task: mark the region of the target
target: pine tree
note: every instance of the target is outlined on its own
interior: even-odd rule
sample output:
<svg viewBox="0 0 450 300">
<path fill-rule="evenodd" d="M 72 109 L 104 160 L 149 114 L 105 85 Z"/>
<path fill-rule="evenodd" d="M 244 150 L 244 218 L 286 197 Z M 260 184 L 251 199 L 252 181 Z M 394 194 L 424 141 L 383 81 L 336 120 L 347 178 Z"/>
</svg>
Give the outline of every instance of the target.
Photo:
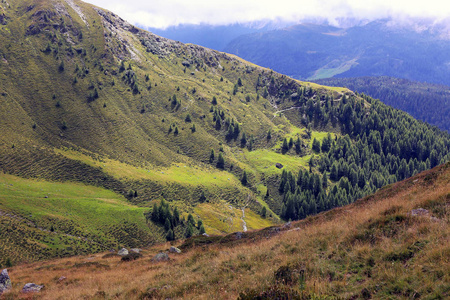
<svg viewBox="0 0 450 300">
<path fill-rule="evenodd" d="M 204 203 L 207 199 L 205 194 L 203 190 L 202 190 L 199 200 L 201 203 Z"/>
<path fill-rule="evenodd" d="M 203 223 L 201 219 L 200 218 L 197 222 L 197 226 L 198 230 L 202 225 L 203 227 Z"/>
<path fill-rule="evenodd" d="M 175 240 L 175 236 L 173 230 L 171 229 L 169 229 L 166 235 L 166 239 L 167 241 L 171 241 Z"/>
<path fill-rule="evenodd" d="M 213 149 L 211 149 L 209 160 L 210 163 L 213 163 L 215 158 L 215 154 Z"/>
<path fill-rule="evenodd" d="M 297 154 L 301 154 L 301 141 L 299 137 L 297 137 L 295 144 L 295 150 Z"/>
<path fill-rule="evenodd" d="M 173 218 L 175 227 L 176 226 L 180 223 L 180 217 L 179 212 L 177 208 L 175 208 L 173 212 Z"/>
<path fill-rule="evenodd" d="M 188 222 L 188 224 L 186 228 L 185 235 L 186 238 L 192 237 L 193 236 L 194 230 L 192 223 Z"/>
<path fill-rule="evenodd" d="M 320 153 L 321 149 L 320 142 L 315 138 L 314 137 L 312 144 L 312 150 L 316 152 Z"/>
<path fill-rule="evenodd" d="M 217 168 L 222 169 L 224 169 L 225 163 L 222 153 L 220 152 L 218 157 L 217 166 L 216 164 Z"/>
<path fill-rule="evenodd" d="M 246 186 L 248 182 L 246 170 L 245 172 L 245 169 L 241 178 L 241 181 L 242 185 Z"/>
<path fill-rule="evenodd" d="M 282 150 L 281 148 L 283 154 L 285 154 L 289 149 L 288 143 L 286 138 L 284 138 L 282 146 Z"/>
<path fill-rule="evenodd" d="M 187 219 L 188 223 L 194 226 L 195 225 L 195 221 L 192 215 L 193 214 L 189 214 Z"/>
<path fill-rule="evenodd" d="M 167 231 L 170 229 L 171 229 L 171 224 L 168 218 L 166 218 L 164 226 L 166 232 Z"/>
<path fill-rule="evenodd" d="M 328 180 L 326 172 L 324 172 L 322 178 L 322 187 L 325 189 L 327 189 L 328 185 Z"/>
<path fill-rule="evenodd" d="M 245 147 L 245 146 L 247 142 L 246 134 L 244 133 L 243 133 L 240 141 L 241 143 L 241 147 Z"/>
</svg>

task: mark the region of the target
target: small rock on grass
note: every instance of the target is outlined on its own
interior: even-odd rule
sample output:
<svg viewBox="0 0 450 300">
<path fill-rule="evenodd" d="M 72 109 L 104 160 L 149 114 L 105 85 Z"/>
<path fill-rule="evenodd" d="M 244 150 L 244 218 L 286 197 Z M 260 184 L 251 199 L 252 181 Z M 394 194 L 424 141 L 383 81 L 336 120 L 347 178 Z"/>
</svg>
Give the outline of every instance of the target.
<svg viewBox="0 0 450 300">
<path fill-rule="evenodd" d="M 175 247 L 171 246 L 173 247 L 170 247 L 169 252 L 172 253 L 179 253 L 177 254 L 181 253 L 181 250 L 179 248 Z"/>
<path fill-rule="evenodd" d="M 44 288 L 44 285 L 38 285 L 34 283 L 26 283 L 22 290 L 23 293 L 37 292 L 41 292 L 39 291 Z"/>
<path fill-rule="evenodd" d="M 161 252 L 159 253 L 152 258 L 151 261 L 155 262 L 168 261 L 169 261 L 169 257 L 167 253 L 163 252 Z"/>
<path fill-rule="evenodd" d="M 123 248 L 122 249 L 118 251 L 118 255 L 124 256 L 129 254 L 129 251 L 127 249 Z"/>
</svg>

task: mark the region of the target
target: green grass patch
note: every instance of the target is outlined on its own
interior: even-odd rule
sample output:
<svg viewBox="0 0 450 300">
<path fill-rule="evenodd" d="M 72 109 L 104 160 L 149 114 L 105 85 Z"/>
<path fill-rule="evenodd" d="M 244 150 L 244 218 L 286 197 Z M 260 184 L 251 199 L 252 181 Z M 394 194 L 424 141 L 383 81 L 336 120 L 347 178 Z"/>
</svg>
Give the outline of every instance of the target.
<svg viewBox="0 0 450 300">
<path fill-rule="evenodd" d="M 72 150 L 55 150 L 59 153 L 71 159 L 78 160 L 90 165 L 101 168 L 106 173 L 118 179 L 124 179 L 141 180 L 141 179 L 154 181 L 160 183 L 175 183 L 183 185 L 196 186 L 234 186 L 240 183 L 233 174 L 203 165 L 199 166 L 193 166 L 182 163 L 173 164 L 168 168 L 156 168 L 149 166 L 142 168 L 137 167 L 124 163 L 115 160 L 107 159 L 96 160 L 89 156 Z"/>
<path fill-rule="evenodd" d="M 158 239 L 158 235 L 147 224 L 144 214 L 148 209 L 130 204 L 124 197 L 102 188 L 69 182 L 62 183 L 20 178 L 10 175 L 0 174 L 0 209 L 3 215 L 0 224 L 2 234 L 8 234 L 8 238 L 11 244 L 19 243 L 29 258 L 33 259 L 33 255 L 26 252 L 37 247 L 42 248 L 39 255 L 74 254 L 70 251 L 83 252 L 103 251 L 109 248 L 121 245 L 130 246 L 139 246 Z M 12 221 L 18 225 L 11 228 L 7 220 Z M 26 240 L 15 240 L 21 237 Z"/>
<path fill-rule="evenodd" d="M 267 175 L 272 175 L 281 174 L 283 170 L 276 168 L 275 163 L 281 163 L 285 169 L 292 172 L 297 173 L 301 167 L 306 168 L 311 157 L 311 155 L 307 155 L 302 157 L 297 156 L 285 155 L 278 153 L 272 152 L 266 149 L 260 149 L 249 152 L 245 151 L 242 155 L 244 160 L 246 160 L 257 172 L 266 174 Z"/>
</svg>

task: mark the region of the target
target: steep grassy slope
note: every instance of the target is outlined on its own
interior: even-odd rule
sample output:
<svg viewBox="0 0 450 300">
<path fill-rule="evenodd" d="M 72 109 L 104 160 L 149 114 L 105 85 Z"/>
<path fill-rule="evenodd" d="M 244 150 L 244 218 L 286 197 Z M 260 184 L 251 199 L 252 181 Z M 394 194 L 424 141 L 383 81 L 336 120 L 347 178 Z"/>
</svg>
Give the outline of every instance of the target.
<svg viewBox="0 0 450 300">
<path fill-rule="evenodd" d="M 35 263 L 8 268 L 13 284 L 13 290 L 5 294 L 6 299 L 18 298 L 24 282 L 34 282 L 45 285 L 45 289 L 39 295 L 39 299 L 70 299 L 89 298 L 142 299 L 165 298 L 202 299 L 263 299 L 387 299 L 444 299 L 450 296 L 448 263 L 450 259 L 449 237 L 450 167 L 449 163 L 387 187 L 374 194 L 345 207 L 335 209 L 287 226 L 269 228 L 264 230 L 226 236 L 198 237 L 189 239 L 180 246 L 183 250 L 183 254 L 169 254 L 171 261 L 156 263 L 149 260 L 157 253 L 168 248 L 170 244 L 154 246 L 143 251 L 143 257 L 131 262 L 119 262 L 119 258 L 101 254 Z M 412 209 L 425 208 L 427 213 L 412 215 Z"/>
<path fill-rule="evenodd" d="M 196 220 L 203 219 L 207 233 L 220 233 L 271 226 L 283 219 L 296 219 L 351 202 L 383 186 L 447 161 L 450 155 L 450 136 L 367 97 L 358 96 L 346 88 L 332 88 L 298 81 L 246 62 L 236 57 L 194 45 L 186 45 L 165 39 L 134 27 L 114 14 L 79 1 L 19 0 L 12 3 L 0 2 L 4 15 L 0 31 L 0 170 L 20 181 L 24 198 L 5 193 L 2 208 L 14 217 L 6 215 L 2 230 L 9 229 L 8 220 L 13 218 L 22 231 L 34 236 L 27 245 L 36 243 L 42 251 L 32 252 L 33 247 L 26 246 L 23 257 L 16 256 L 9 247 L 1 256 L 3 264 L 8 256 L 15 261 L 70 254 L 71 235 L 93 239 L 97 246 L 84 243 L 75 252 L 106 250 L 114 246 L 140 246 L 165 239 L 169 226 L 177 238 L 184 238 L 189 213 Z M 89 208 L 82 195 L 93 187 L 114 191 L 114 206 L 109 206 L 96 196 L 89 199 L 98 207 L 98 220 L 90 214 L 80 219 L 69 217 L 73 209 L 83 215 Z M 79 186 L 79 193 L 65 197 L 63 192 L 58 194 L 58 206 L 50 196 L 39 202 L 33 200 L 34 191 L 44 184 L 60 184 L 67 184 L 62 190 Z M 118 215 L 129 209 L 134 213 L 124 218 L 130 225 L 127 238 L 113 230 L 104 232 L 104 228 L 120 226 L 121 220 L 106 215 Z M 152 208 L 164 199 L 172 211 L 179 210 L 181 220 Z M 54 235 L 32 229 L 33 225 L 45 229 L 54 229 L 60 240 L 51 245 L 48 238 Z M 59 224 L 70 222 L 81 229 L 75 234 Z M 149 221 L 157 214 L 161 216 L 158 223 Z M 275 167 L 281 162 L 283 169 Z"/>
</svg>

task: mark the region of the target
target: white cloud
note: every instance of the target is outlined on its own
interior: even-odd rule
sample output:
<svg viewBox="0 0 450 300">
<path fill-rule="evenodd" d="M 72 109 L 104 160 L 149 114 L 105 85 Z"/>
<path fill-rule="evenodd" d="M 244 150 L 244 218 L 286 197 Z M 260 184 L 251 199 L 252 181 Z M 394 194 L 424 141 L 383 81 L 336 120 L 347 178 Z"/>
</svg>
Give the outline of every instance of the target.
<svg viewBox="0 0 450 300">
<path fill-rule="evenodd" d="M 398 19 L 421 18 L 431 19 L 439 21 L 450 18 L 450 1 L 436 0 L 315 0 L 230 0 L 226 1 L 184 0 L 86 0 L 88 2 L 112 11 L 132 23 L 152 27 L 162 28 L 173 25 L 184 24 L 203 24 L 222 25 L 236 23 L 243 23 L 261 20 L 282 20 L 292 22 L 314 18 L 322 18 L 334 23 L 341 19 L 371 20 L 390 17 Z"/>
</svg>

